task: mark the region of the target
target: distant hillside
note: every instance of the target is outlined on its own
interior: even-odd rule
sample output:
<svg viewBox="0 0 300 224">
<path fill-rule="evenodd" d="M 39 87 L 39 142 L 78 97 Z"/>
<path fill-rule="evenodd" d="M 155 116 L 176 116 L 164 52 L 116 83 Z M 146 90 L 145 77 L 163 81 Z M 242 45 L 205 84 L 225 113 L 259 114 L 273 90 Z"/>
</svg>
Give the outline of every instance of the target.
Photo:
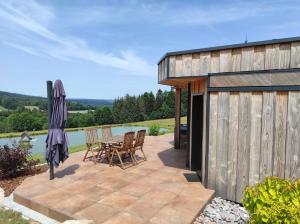
<svg viewBox="0 0 300 224">
<path fill-rule="evenodd" d="M 88 106 L 112 106 L 112 104 L 114 100 L 97 99 L 68 99 L 68 101 L 80 103 L 80 104 Z"/>
<path fill-rule="evenodd" d="M 1 106 L 8 109 L 14 109 L 18 107 L 19 106 L 37 106 L 44 111 L 47 107 L 47 98 L 38 96 L 34 96 L 8 92 L 0 91 L 0 106 Z M 81 110 L 91 109 L 94 107 L 99 106 L 112 106 L 113 100 L 95 99 L 67 99 L 70 109 L 79 110 L 83 109 Z"/>
</svg>

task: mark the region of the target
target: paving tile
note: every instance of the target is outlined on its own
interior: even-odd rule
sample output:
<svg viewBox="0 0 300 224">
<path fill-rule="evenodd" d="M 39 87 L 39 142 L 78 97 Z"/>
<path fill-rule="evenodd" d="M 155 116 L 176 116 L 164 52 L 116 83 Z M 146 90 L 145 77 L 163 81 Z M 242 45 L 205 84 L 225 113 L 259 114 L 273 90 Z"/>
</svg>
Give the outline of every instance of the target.
<svg viewBox="0 0 300 224">
<path fill-rule="evenodd" d="M 137 224 L 146 224 L 146 221 L 138 217 L 126 212 L 122 212 L 115 215 L 111 218 L 102 224 L 104 224 Z"/>
<path fill-rule="evenodd" d="M 98 224 L 102 223 L 112 217 L 118 213 L 118 210 L 106 205 L 98 203 L 96 203 L 74 214 L 74 217 L 77 219 L 88 219 L 93 220 Z"/>
<path fill-rule="evenodd" d="M 82 162 L 84 152 L 73 153 L 68 160 L 55 171 L 56 176 L 54 180 L 48 180 L 48 172 L 28 178 L 17 189 L 14 195 L 14 199 L 18 202 L 24 205 L 59 221 L 63 221 L 67 219 L 92 219 L 97 223 L 116 223 L 129 224 L 150 223 L 154 224 L 163 223 L 177 224 L 180 223 L 187 223 L 195 217 L 203 206 L 209 201 L 214 194 L 214 191 L 205 189 L 199 182 L 188 182 L 183 174 L 192 172 L 185 169 L 185 151 L 173 150 L 172 145 L 173 135 L 167 135 L 158 137 L 146 136 L 144 149 L 147 156 L 147 161 L 140 163 L 136 166 L 123 170 L 117 166 L 109 167 L 107 163 L 96 164 L 91 161 Z"/>
<path fill-rule="evenodd" d="M 68 213 L 66 214 L 72 215 L 79 211 L 96 203 L 96 201 L 91 200 L 84 196 L 80 195 L 71 195 L 71 196 L 62 200 L 59 200 L 56 204 L 51 206 L 52 207 L 57 210 L 63 213 Z"/>
<path fill-rule="evenodd" d="M 152 190 L 153 188 L 152 186 L 139 184 L 133 183 L 132 183 L 120 189 L 120 193 L 121 192 L 125 194 L 129 194 L 138 197 L 140 197 Z"/>
<path fill-rule="evenodd" d="M 90 200 L 95 201 L 97 201 L 96 202 L 100 200 L 105 196 L 110 194 L 114 191 L 111 189 L 109 189 L 97 186 L 93 186 L 79 193 L 81 195 L 83 195 Z"/>
<path fill-rule="evenodd" d="M 134 196 L 120 192 L 115 192 L 113 193 L 103 197 L 102 199 L 98 201 L 98 203 L 108 205 L 119 210 L 125 209 L 126 208 L 133 204 L 138 198 Z"/>
<path fill-rule="evenodd" d="M 167 204 L 174 198 L 176 197 L 176 195 L 170 192 L 163 192 L 154 190 L 150 192 L 149 192 L 142 197 L 138 200 L 131 206 L 126 210 L 132 214 L 133 214 L 145 219 L 149 219 L 155 215 L 159 210 Z"/>
</svg>

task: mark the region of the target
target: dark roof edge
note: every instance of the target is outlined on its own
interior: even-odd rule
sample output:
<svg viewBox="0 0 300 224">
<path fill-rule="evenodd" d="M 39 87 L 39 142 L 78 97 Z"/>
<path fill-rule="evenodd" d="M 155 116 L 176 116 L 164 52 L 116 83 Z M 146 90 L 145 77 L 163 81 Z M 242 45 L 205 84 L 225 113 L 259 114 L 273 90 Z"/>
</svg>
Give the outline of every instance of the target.
<svg viewBox="0 0 300 224">
<path fill-rule="evenodd" d="M 218 46 L 205 48 L 196 49 L 188 50 L 176 51 L 172 52 L 168 52 L 159 60 L 158 65 L 165 57 L 172 56 L 173 56 L 185 54 L 197 53 L 210 51 L 223 50 L 235 48 L 249 47 L 254 46 L 265 45 L 270 44 L 283 43 L 287 42 L 300 41 L 300 36 L 296 36 L 298 37 L 293 37 L 285 38 L 275 39 L 260 41 L 244 43 L 227 45 Z"/>
</svg>

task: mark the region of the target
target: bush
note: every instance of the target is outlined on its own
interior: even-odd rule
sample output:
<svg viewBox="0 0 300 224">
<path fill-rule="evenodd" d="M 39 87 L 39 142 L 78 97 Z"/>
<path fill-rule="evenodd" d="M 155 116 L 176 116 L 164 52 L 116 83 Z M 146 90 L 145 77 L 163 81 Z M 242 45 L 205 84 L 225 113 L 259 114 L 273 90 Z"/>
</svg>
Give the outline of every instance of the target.
<svg viewBox="0 0 300 224">
<path fill-rule="evenodd" d="M 0 179 L 3 178 L 14 177 L 20 175 L 20 174 L 30 170 L 32 166 L 36 165 L 39 161 L 35 160 L 34 161 L 31 157 L 30 150 L 31 146 L 27 147 L 23 147 L 20 145 L 14 145 L 10 148 L 7 144 L 2 147 L 0 145 Z"/>
<path fill-rule="evenodd" d="M 160 125 L 158 124 L 152 124 L 149 128 L 149 135 L 152 136 L 158 136 L 159 134 L 160 129 Z"/>
<path fill-rule="evenodd" d="M 250 215 L 250 223 L 300 223 L 300 180 L 284 180 L 277 177 L 267 177 L 264 182 L 256 184 L 255 186 L 246 188 L 244 193 L 244 197 L 242 201 L 243 204 L 249 213 Z"/>
</svg>

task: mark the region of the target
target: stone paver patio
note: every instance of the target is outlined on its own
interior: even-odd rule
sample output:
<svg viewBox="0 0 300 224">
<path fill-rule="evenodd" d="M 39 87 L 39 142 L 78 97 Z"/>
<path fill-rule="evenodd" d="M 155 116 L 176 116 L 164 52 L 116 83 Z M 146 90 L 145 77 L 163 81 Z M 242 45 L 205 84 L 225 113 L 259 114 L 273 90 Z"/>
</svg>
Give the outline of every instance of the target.
<svg viewBox="0 0 300 224">
<path fill-rule="evenodd" d="M 206 189 L 198 182 L 193 182 L 193 178 L 194 173 L 185 169 L 185 151 L 179 150 L 174 150 L 172 145 L 173 135 L 165 135 L 156 137 L 147 136 L 145 141 L 144 150 L 147 156 L 148 160 L 136 166 L 123 170 L 117 166 L 110 167 L 106 164 L 95 164 L 90 161 L 82 162 L 83 152 L 71 154 L 69 159 L 55 171 L 56 179 L 48 181 L 48 172 L 28 178 L 14 191 L 14 200 L 19 203 L 59 221 L 70 219 L 91 219 L 98 223 L 112 224 L 116 223 L 129 224 L 141 223 L 168 224 L 191 223 L 198 214 L 214 195 L 214 191 Z"/>
</svg>

